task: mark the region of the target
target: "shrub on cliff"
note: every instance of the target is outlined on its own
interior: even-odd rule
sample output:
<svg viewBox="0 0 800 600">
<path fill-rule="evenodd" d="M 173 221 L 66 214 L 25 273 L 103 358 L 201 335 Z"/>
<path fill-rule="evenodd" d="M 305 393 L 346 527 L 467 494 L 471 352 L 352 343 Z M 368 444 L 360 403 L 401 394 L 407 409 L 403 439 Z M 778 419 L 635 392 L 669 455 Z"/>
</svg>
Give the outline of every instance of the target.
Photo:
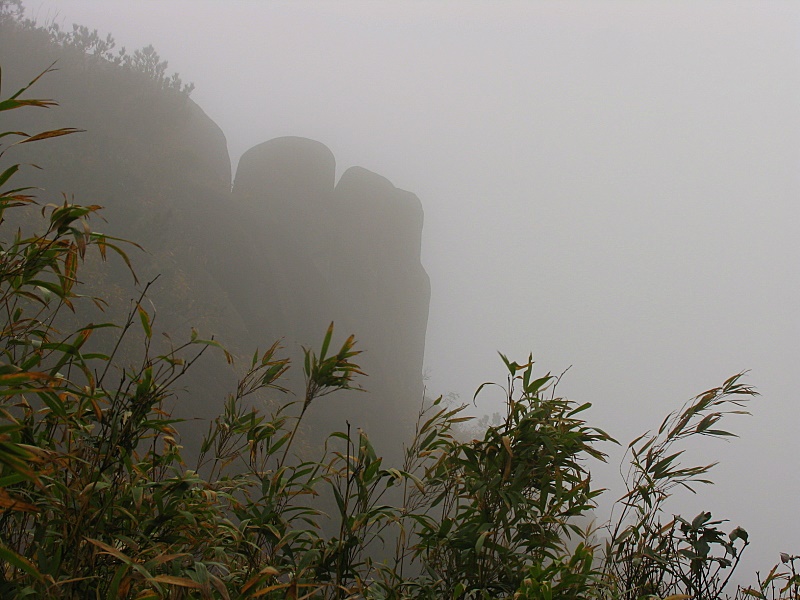
<svg viewBox="0 0 800 600">
<path fill-rule="evenodd" d="M 102 62 L 140 74 L 152 80 L 161 89 L 178 93 L 185 97 L 189 96 L 195 87 L 193 83 L 184 84 L 178 73 L 167 74 L 168 62 L 161 59 L 152 44 L 129 53 L 125 47 L 117 48 L 116 42 L 111 33 L 102 38 L 96 29 L 92 30 L 85 26 L 73 24 L 71 29 L 63 30 L 55 21 L 41 25 L 36 20 L 24 18 L 25 10 L 21 0 L 0 0 L 0 26 L 5 26 L 37 31 L 50 42 L 84 58 Z"/>
</svg>

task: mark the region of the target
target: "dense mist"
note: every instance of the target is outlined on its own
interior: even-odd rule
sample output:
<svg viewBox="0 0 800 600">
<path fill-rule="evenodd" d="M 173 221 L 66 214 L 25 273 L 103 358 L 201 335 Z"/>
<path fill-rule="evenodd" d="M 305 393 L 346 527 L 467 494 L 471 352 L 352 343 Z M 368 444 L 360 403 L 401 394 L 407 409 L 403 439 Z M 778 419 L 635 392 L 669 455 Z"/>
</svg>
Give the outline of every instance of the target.
<svg viewBox="0 0 800 600">
<path fill-rule="evenodd" d="M 696 446 L 694 459 L 721 462 L 712 474 L 715 486 L 675 495 L 671 510 L 689 515 L 705 510 L 749 530 L 753 541 L 740 575 L 773 565 L 781 551 L 797 553 L 800 525 L 790 517 L 800 490 L 794 472 L 800 448 L 794 369 L 800 359 L 798 259 L 800 171 L 800 6 L 787 2 L 338 3 L 174 1 L 155 3 L 28 0 L 27 15 L 68 28 L 75 22 L 114 36 L 121 47 L 154 46 L 186 82 L 193 82 L 191 117 L 181 121 L 161 105 L 150 130 L 140 129 L 149 115 L 143 92 L 107 81 L 70 78 L 69 63 L 43 86 L 63 106 L 48 123 L 89 129 L 81 142 L 98 162 L 43 165 L 53 187 L 108 206 L 110 223 L 146 246 L 145 273 L 162 272 L 162 318 L 197 316 L 209 330 L 225 321 L 242 354 L 293 332 L 287 345 L 318 344 L 331 319 L 342 337 L 354 332 L 365 352 L 366 388 L 393 401 L 361 411 L 355 392 L 348 412 L 384 433 L 413 416 L 425 387 L 428 397 L 451 394 L 468 403 L 479 384 L 505 377 L 497 351 L 522 362 L 531 352 L 542 374 L 567 372 L 559 383 L 559 393 L 593 405 L 589 418 L 623 444 L 609 447 L 609 465 L 592 465 L 596 483 L 609 488 L 608 501 L 621 493 L 618 465 L 625 445 L 687 399 L 742 371 L 763 396 L 751 406 L 753 415 L 730 424 L 741 438 Z M 53 58 L 0 45 L 4 90 L 47 68 Z M 187 315 L 178 281 L 212 290 Z M 500 411 L 499 397 L 488 390 L 477 399 L 476 415 Z M 152 199 L 147 212 L 133 214 L 124 201 L 132 193 Z M 56 179 L 80 168 L 98 175 L 85 181 Z M 208 386 L 233 377 L 206 370 Z M 333 404 L 321 421 L 345 418 Z M 197 152 L 181 156 L 176 139 Z M 123 146 L 138 166 L 123 165 Z M 120 182 L 115 173 L 140 173 Z"/>
</svg>

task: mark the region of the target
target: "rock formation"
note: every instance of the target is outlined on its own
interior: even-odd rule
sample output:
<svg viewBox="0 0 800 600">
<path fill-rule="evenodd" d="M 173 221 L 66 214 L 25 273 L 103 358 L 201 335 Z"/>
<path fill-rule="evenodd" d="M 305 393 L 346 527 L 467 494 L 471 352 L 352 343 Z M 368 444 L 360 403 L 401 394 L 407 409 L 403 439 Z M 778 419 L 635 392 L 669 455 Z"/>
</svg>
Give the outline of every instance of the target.
<svg viewBox="0 0 800 600">
<path fill-rule="evenodd" d="M 139 75 L 81 57 L 67 56 L 32 32 L 3 31 L 0 40 L 3 90 L 18 89 L 58 58 L 59 71 L 42 78 L 31 95 L 58 99 L 59 109 L 18 111 L 25 119 L 14 126 L 33 131 L 74 125 L 88 132 L 48 143 L 22 146 L 13 158 L 41 165 L 42 171 L 29 170 L 30 183 L 44 188 L 43 201 L 62 202 L 61 192 L 73 194 L 77 203 L 103 205 L 107 223 L 95 223 L 96 229 L 141 243 L 148 252 L 129 251 L 142 282 L 161 274 L 150 293 L 157 315 L 154 329 L 167 332 L 177 342 L 186 339 L 193 325 L 205 336 L 214 335 L 246 363 L 256 347 L 266 348 L 279 337 L 294 360 L 295 390 L 302 363 L 300 345 L 317 349 L 330 321 L 336 322 L 335 345 L 354 332 L 364 353 L 358 359 L 369 376 L 361 382 L 370 393 L 328 396 L 311 413 L 310 436 L 346 427 L 345 421 L 369 431 L 380 451 L 397 457 L 402 434 L 410 432 L 422 395 L 422 365 L 430 288 L 420 258 L 422 207 L 415 195 L 395 188 L 387 179 L 361 168 L 349 168 L 336 184 L 334 155 L 322 144 L 302 138 L 279 138 L 254 147 L 241 158 L 232 192 L 230 163 L 223 133 L 193 101 L 154 89 Z M 232 391 L 237 377 L 220 357 L 206 356 L 183 383 L 186 389 L 176 400 L 178 416 L 211 418 L 220 412 L 226 393 Z M 121 319 L 136 293 L 122 264 L 110 269 L 92 264 L 85 272 L 89 286 L 112 303 L 105 319 Z M 194 447 L 207 426 L 188 424 L 183 428 L 186 445 Z"/>
<path fill-rule="evenodd" d="M 344 428 L 346 420 L 371 432 L 381 429 L 381 421 L 389 419 L 395 429 L 410 431 L 414 410 L 422 398 L 422 365 L 430 289 L 428 278 L 420 262 L 422 207 L 415 195 L 395 188 L 387 179 L 361 168 L 349 168 L 335 187 L 335 161 L 330 151 L 318 142 L 293 136 L 269 141 L 246 152 L 239 163 L 232 199 L 256 248 L 255 254 L 269 273 L 254 284 L 254 293 L 237 300 L 244 313 L 262 328 L 267 339 L 283 334 L 288 344 L 316 345 L 330 320 L 335 322 L 340 339 L 354 331 L 364 354 L 358 359 L 370 377 L 364 383 L 370 394 L 331 398 L 327 406 L 315 409 L 322 422 Z"/>
</svg>

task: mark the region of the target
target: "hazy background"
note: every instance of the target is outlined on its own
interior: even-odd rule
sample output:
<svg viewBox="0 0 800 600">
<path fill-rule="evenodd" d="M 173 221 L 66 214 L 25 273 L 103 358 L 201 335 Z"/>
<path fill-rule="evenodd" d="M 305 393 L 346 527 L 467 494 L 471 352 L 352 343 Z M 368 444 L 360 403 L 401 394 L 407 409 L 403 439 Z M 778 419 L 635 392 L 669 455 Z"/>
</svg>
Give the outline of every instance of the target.
<svg viewBox="0 0 800 600">
<path fill-rule="evenodd" d="M 589 419 L 625 443 L 685 401 L 744 368 L 764 396 L 753 405 L 754 416 L 728 423 L 742 439 L 702 446 L 693 457 L 720 461 L 713 488 L 678 496 L 670 508 L 691 517 L 705 509 L 750 531 L 754 543 L 740 577 L 775 563 L 778 551 L 800 553 L 800 522 L 796 516 L 799 418 L 795 375 L 800 359 L 798 256 L 800 241 L 800 4 L 793 2 L 569 2 L 522 3 L 368 2 L 55 1 L 29 0 L 26 15 L 70 27 L 73 21 L 112 35 L 130 50 L 152 43 L 174 72 L 197 85 L 192 97 L 225 132 L 234 166 L 245 149 L 275 136 L 300 135 L 324 142 L 337 157 L 339 174 L 354 164 L 373 170 L 420 197 L 425 211 L 423 262 L 433 283 L 426 358 L 430 394 L 457 393 L 467 402 L 480 382 L 503 378 L 498 350 L 520 361 L 531 351 L 543 371 L 559 372 L 572 365 L 559 390 L 565 395 L 595 404 Z M 619 494 L 619 451 L 609 447 L 613 458 L 596 479 Z M 477 405 L 481 413 L 500 409 L 489 395 Z"/>
</svg>

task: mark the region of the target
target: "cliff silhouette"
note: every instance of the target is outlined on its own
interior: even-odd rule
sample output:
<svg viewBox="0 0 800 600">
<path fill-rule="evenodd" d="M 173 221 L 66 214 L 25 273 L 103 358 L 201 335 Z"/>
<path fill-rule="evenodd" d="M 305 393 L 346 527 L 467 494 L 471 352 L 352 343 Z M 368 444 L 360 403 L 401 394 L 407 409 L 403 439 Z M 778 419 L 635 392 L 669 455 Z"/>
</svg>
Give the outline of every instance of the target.
<svg viewBox="0 0 800 600">
<path fill-rule="evenodd" d="M 365 429 L 385 454 L 399 456 L 399 445 L 411 430 L 423 393 L 422 368 L 431 284 L 420 260 L 423 211 L 417 196 L 394 187 L 386 178 L 359 167 L 349 168 L 336 183 L 334 154 L 321 143 L 298 137 L 274 138 L 243 154 L 233 181 L 224 133 L 189 97 L 157 88 L 146 76 L 55 45 L 36 31 L 4 30 L 0 36 L 0 61 L 4 89 L 18 89 L 56 60 L 56 71 L 39 80 L 37 96 L 58 99 L 59 107 L 20 113 L 26 131 L 76 126 L 87 131 L 47 145 L 15 148 L 17 159 L 43 167 L 26 171 L 30 184 L 40 187 L 39 201 L 58 203 L 73 195 L 77 203 L 102 205 L 106 223 L 94 223 L 97 230 L 142 244 L 146 252 L 129 251 L 141 283 L 158 278 L 147 293 L 157 314 L 153 329 L 168 334 L 175 344 L 189 337 L 192 326 L 204 337 L 214 336 L 237 357 L 239 365 L 230 368 L 221 357 L 203 356 L 185 379 L 185 390 L 174 402 L 175 416 L 190 419 L 180 428 L 186 447 L 195 448 L 208 425 L 193 420 L 214 418 L 257 347 L 263 350 L 278 338 L 294 365 L 290 388 L 301 392 L 302 347 L 317 348 L 330 321 L 335 322 L 334 346 L 353 332 L 363 353 L 357 358 L 368 376 L 360 382 L 368 391 L 333 395 L 309 412 L 310 424 L 305 433 L 311 447 L 323 442 L 316 433 L 353 426 Z M 121 320 L 137 294 L 130 274 L 120 260 L 107 265 L 92 262 L 85 271 L 88 288 L 110 303 L 98 320 Z M 276 405 L 294 399 L 279 392 L 253 401 Z"/>
</svg>

